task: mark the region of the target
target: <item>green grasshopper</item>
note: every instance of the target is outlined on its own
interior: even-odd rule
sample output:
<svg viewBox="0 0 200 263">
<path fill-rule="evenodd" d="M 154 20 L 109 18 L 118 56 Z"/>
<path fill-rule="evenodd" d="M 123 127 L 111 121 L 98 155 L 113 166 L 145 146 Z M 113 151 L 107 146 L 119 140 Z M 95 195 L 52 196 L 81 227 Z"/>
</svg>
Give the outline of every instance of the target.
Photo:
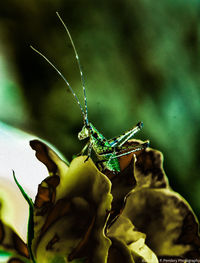
<svg viewBox="0 0 200 263">
<path fill-rule="evenodd" d="M 79 69 L 81 80 L 84 97 L 84 110 L 77 96 L 73 90 L 71 86 L 67 80 L 52 62 L 40 52 L 31 46 L 31 48 L 41 56 L 54 68 L 64 81 L 73 95 L 79 106 L 83 116 L 83 120 L 84 124 L 82 129 L 78 135 L 78 139 L 81 140 L 88 138 L 89 139 L 87 143 L 81 152 L 82 156 L 87 150 L 87 159 L 84 161 L 87 161 L 89 157 L 91 157 L 92 150 L 93 150 L 98 160 L 97 163 L 101 164 L 103 170 L 107 169 L 113 173 L 120 172 L 120 168 L 119 157 L 144 149 L 150 145 L 148 141 L 142 144 L 135 146 L 124 146 L 124 144 L 136 134 L 143 127 L 143 123 L 140 122 L 134 127 L 122 135 L 108 140 L 89 122 L 88 115 L 87 99 L 86 94 L 85 82 L 79 57 L 77 52 L 73 41 L 69 31 L 67 27 L 60 16 L 57 11 L 56 14 L 63 25 L 71 42 Z"/>
</svg>

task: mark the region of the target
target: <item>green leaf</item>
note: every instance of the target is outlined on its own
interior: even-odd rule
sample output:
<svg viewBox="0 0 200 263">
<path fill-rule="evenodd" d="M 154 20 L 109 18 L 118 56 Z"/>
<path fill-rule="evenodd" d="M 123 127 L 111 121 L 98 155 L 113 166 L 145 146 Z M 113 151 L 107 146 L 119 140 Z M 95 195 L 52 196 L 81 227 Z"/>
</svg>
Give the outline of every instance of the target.
<svg viewBox="0 0 200 263">
<path fill-rule="evenodd" d="M 26 193 L 23 188 L 19 183 L 16 178 L 14 171 L 13 172 L 13 177 L 16 183 L 24 198 L 27 202 L 29 206 L 29 217 L 28 224 L 27 239 L 27 243 L 30 256 L 34 263 L 35 261 L 34 257 L 33 255 L 31 245 L 32 247 L 32 242 L 34 235 L 34 222 L 33 220 L 34 208 L 32 200 Z"/>
<path fill-rule="evenodd" d="M 66 263 L 66 261 L 65 257 L 57 255 L 58 256 L 56 256 L 52 259 L 50 263 Z"/>
<path fill-rule="evenodd" d="M 137 229 L 147 235 L 147 245 L 155 252 L 157 256 L 173 256 L 189 258 L 200 258 L 200 239 L 198 229 L 199 227 L 198 222 L 189 205 L 181 196 L 170 189 L 156 189 L 144 188 L 132 192 L 128 197 L 122 215 L 130 219 L 133 224 L 137 227 Z"/>
<path fill-rule="evenodd" d="M 117 219 L 110 227 L 107 232 L 107 236 L 112 240 L 112 246 L 113 246 L 109 256 L 112 258 L 113 257 L 112 252 L 113 254 L 113 251 L 117 250 L 119 254 L 123 254 L 123 258 L 119 259 L 120 260 L 116 262 L 119 262 L 123 260 L 124 263 L 141 262 L 151 262 L 158 263 L 158 260 L 156 256 L 152 250 L 145 244 L 146 236 L 144 233 L 138 231 L 128 218 L 124 217 L 125 216 L 120 215 Z M 117 260 L 115 256 L 114 259 L 110 260 L 109 262 L 113 263 Z M 119 256 L 116 257 L 119 258 Z"/>
<path fill-rule="evenodd" d="M 106 263 L 107 256 L 109 247 L 111 243 L 109 239 L 105 236 L 104 230 L 106 221 L 111 207 L 112 195 L 110 194 L 111 184 L 107 177 L 98 170 L 91 159 L 85 162 L 86 156 L 82 156 L 74 159 L 71 163 L 69 167 L 48 147 L 43 143 L 39 141 L 31 141 L 32 148 L 36 150 L 36 157 L 40 160 L 47 166 L 50 174 L 39 186 L 37 195 L 35 200 L 34 215 L 34 230 L 35 234 L 32 247 L 38 261 L 43 263 L 50 262 L 57 256 L 63 255 L 66 259 L 66 262 L 80 259 L 82 261 L 84 257 L 91 260 L 95 259 L 95 263 Z"/>
</svg>

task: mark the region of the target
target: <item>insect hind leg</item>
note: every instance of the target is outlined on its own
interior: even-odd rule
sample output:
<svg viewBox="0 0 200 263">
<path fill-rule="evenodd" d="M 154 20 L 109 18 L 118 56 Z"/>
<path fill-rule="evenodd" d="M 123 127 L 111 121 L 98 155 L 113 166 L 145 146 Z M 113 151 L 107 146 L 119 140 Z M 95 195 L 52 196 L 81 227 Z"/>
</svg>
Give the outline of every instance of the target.
<svg viewBox="0 0 200 263">
<path fill-rule="evenodd" d="M 127 155 L 131 153 L 139 151 L 147 148 L 148 146 L 149 148 L 149 141 L 146 142 L 140 145 L 136 146 L 128 151 L 120 154 L 116 154 L 116 156 L 112 156 L 111 159 L 113 159 Z"/>
<path fill-rule="evenodd" d="M 130 139 L 139 131 L 141 130 L 143 126 L 143 122 L 139 122 L 135 127 L 124 133 L 124 134 L 112 139 L 111 139 L 108 141 L 111 146 L 114 147 L 119 147 L 121 146 Z"/>
</svg>

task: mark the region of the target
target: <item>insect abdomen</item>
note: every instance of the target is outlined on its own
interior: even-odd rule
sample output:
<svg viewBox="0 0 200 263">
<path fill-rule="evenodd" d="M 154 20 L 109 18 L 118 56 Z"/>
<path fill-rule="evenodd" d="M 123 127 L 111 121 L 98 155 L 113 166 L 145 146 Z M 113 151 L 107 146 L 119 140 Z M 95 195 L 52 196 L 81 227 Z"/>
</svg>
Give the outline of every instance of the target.
<svg viewBox="0 0 200 263">
<path fill-rule="evenodd" d="M 109 160 L 108 160 L 106 164 L 108 170 L 109 169 L 111 171 L 116 172 L 120 172 L 121 171 L 119 162 L 117 158 L 114 158 L 113 160 L 113 158 Z M 113 157 L 113 155 L 111 156 Z"/>
</svg>

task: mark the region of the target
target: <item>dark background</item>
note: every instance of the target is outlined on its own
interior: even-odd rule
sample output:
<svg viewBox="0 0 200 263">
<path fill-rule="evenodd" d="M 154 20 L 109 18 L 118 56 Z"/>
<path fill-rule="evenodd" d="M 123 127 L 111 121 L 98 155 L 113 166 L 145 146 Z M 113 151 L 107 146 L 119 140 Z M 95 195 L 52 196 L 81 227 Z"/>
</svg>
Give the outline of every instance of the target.
<svg viewBox="0 0 200 263">
<path fill-rule="evenodd" d="M 172 187 L 187 199 L 198 216 L 200 215 L 200 193 L 199 153 L 200 141 L 199 137 L 200 125 L 200 42 L 199 38 L 200 26 L 200 10 L 199 1 L 191 0 L 167 0 L 163 1 L 143 0 L 107 0 L 95 1 L 83 0 L 21 1 L 7 0 L 0 3 L 0 120 L 20 129 L 33 133 L 51 142 L 70 160 L 72 156 L 80 151 L 84 144 L 78 140 L 77 135 L 81 128 L 83 123 L 80 110 L 73 97 L 62 80 L 50 66 L 40 57 L 29 48 L 30 44 L 42 51 L 61 71 L 68 80 L 79 97 L 83 100 L 79 72 L 71 45 L 68 37 L 56 15 L 56 10 L 60 13 L 71 33 L 81 60 L 86 81 L 89 113 L 89 119 L 105 137 L 110 138 L 121 134 L 132 127 L 139 121 L 144 121 L 144 128 L 136 137 L 142 139 L 150 139 L 151 147 L 162 151 L 164 155 L 164 167 Z"/>
</svg>

